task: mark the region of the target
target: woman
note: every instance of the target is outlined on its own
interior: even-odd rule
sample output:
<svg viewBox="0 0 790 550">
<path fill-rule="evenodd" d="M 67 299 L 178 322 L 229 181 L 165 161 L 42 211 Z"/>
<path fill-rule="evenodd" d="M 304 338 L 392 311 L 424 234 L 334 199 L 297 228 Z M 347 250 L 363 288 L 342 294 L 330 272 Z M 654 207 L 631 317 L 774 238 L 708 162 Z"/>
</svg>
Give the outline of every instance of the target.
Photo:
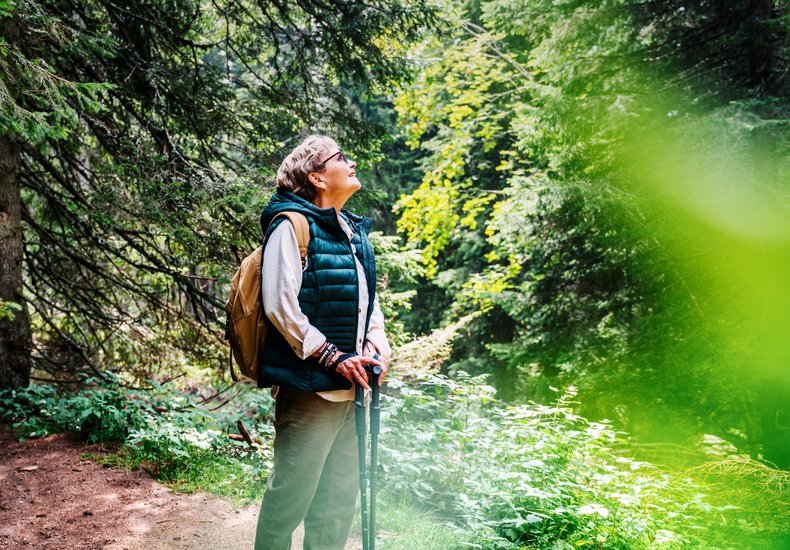
<svg viewBox="0 0 790 550">
<path fill-rule="evenodd" d="M 261 226 L 267 236 L 264 247 L 262 289 L 266 314 L 276 328 L 268 338 L 259 365 L 259 387 L 271 387 L 276 400 L 275 419 L 274 466 L 261 506 L 255 544 L 255 550 L 291 550 L 291 533 L 303 519 L 305 527 L 304 550 L 341 550 L 345 545 L 355 513 L 359 476 L 354 418 L 354 383 L 369 389 L 364 365 L 379 365 L 382 369 L 379 385 L 387 375 L 390 350 L 384 331 L 383 318 L 375 296 L 376 277 L 373 250 L 367 236 L 372 221 L 343 210 L 345 203 L 362 186 L 354 173 L 356 164 L 345 156 L 332 138 L 310 135 L 285 158 L 277 174 L 277 190 L 261 217 Z M 311 240 L 303 268 L 294 228 L 284 216 L 272 221 L 282 211 L 297 211 L 307 218 Z"/>
</svg>

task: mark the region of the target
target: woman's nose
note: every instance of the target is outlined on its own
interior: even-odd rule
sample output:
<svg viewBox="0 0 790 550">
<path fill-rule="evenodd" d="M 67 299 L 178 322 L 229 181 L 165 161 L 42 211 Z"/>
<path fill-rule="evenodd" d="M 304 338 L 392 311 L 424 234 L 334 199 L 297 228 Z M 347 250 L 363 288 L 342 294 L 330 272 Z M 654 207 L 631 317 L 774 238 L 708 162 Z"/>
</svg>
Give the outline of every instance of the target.
<svg viewBox="0 0 790 550">
<path fill-rule="evenodd" d="M 355 168 L 356 166 L 356 162 L 353 160 L 349 159 L 348 163 L 351 168 Z"/>
</svg>

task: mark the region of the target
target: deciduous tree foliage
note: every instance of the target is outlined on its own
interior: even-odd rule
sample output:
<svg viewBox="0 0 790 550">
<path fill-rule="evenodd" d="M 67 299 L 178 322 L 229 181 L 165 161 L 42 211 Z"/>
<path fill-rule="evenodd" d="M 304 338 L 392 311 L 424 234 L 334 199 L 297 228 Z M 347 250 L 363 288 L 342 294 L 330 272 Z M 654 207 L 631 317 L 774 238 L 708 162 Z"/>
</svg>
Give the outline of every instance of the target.
<svg viewBox="0 0 790 550">
<path fill-rule="evenodd" d="M 2 169 L 0 239 L 3 264 L 1 304 L 16 303 L 24 306 L 15 317 L 1 319 L 0 385 L 15 386 L 27 384 L 30 352 L 36 366 L 57 377 L 88 368 L 102 371 L 136 364 L 147 375 L 141 356 L 162 365 L 183 360 L 169 351 L 177 348 L 198 359 L 219 336 L 214 313 L 221 302 L 214 285 L 258 238 L 256 217 L 266 194 L 261 189 L 276 162 L 299 138 L 299 133 L 319 130 L 332 133 L 361 153 L 383 130 L 364 121 L 349 89 L 359 96 L 406 76 L 400 50 L 433 16 L 425 1 L 326 2 L 319 0 L 275 2 L 176 0 L 115 2 L 103 0 L 49 0 L 22 2 L 0 1 L 2 36 L 0 40 L 0 163 Z M 28 326 L 27 306 L 32 311 L 33 339 Z"/>
<path fill-rule="evenodd" d="M 696 2 L 612 0 L 600 2 L 496 0 L 470 3 L 458 11 L 455 30 L 423 43 L 417 54 L 426 66 L 396 103 L 408 140 L 423 151 L 423 183 L 399 201 L 399 225 L 413 245 L 421 249 L 434 283 L 445 290 L 450 318 L 479 307 L 488 313 L 475 321 L 448 368 L 489 373 L 508 396 L 534 396 L 551 384 L 580 383 L 588 410 L 622 417 L 636 433 L 670 426 L 659 437 L 682 437 L 709 429 L 730 437 L 787 465 L 787 443 L 770 444 L 788 436 L 781 422 L 760 427 L 742 413 L 764 401 L 753 388 L 765 386 L 756 371 L 775 382 L 773 393 L 790 383 L 779 367 L 784 351 L 771 358 L 753 352 L 772 343 L 743 335 L 762 331 L 757 310 L 773 319 L 788 296 L 780 292 L 770 298 L 761 293 L 733 308 L 734 296 L 785 269 L 786 253 L 757 255 L 756 251 L 777 237 L 787 246 L 786 224 L 769 237 L 754 229 L 745 243 L 737 216 L 711 215 L 729 198 L 752 192 L 782 197 L 774 208 L 786 204 L 788 99 L 786 3 L 765 1 Z M 737 254 L 754 266 L 736 283 Z M 787 413 L 770 407 L 762 417 L 779 418 Z"/>
</svg>

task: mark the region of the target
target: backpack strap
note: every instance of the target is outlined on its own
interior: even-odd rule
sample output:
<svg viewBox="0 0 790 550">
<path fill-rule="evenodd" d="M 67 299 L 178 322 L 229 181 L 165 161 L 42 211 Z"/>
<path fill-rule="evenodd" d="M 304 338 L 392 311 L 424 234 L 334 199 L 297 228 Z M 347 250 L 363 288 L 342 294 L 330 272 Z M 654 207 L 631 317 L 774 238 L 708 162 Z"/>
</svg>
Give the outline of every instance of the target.
<svg viewBox="0 0 790 550">
<path fill-rule="evenodd" d="M 302 269 L 305 267 L 308 247 L 310 238 L 309 227 L 306 217 L 301 213 L 293 211 L 287 211 L 277 214 L 270 223 L 269 229 L 274 221 L 281 217 L 287 217 L 294 229 L 297 241 L 299 247 Z"/>
</svg>

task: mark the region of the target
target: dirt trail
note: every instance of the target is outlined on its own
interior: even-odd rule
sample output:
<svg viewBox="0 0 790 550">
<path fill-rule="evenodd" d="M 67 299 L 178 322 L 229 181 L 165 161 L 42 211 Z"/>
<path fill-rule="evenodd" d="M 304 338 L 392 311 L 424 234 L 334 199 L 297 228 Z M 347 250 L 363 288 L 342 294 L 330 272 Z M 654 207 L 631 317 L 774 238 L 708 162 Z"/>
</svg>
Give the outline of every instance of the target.
<svg viewBox="0 0 790 550">
<path fill-rule="evenodd" d="M 183 495 L 173 494 L 142 471 L 132 472 L 104 467 L 79 458 L 83 453 L 98 450 L 97 446 L 84 446 L 68 435 L 58 435 L 19 443 L 6 430 L 0 429 L 0 549 L 89 550 L 252 550 L 259 506 L 235 508 L 228 501 L 205 495 Z M 301 549 L 302 526 L 294 534 L 293 550 Z M 360 541 L 351 539 L 345 550 L 360 550 Z"/>
</svg>

